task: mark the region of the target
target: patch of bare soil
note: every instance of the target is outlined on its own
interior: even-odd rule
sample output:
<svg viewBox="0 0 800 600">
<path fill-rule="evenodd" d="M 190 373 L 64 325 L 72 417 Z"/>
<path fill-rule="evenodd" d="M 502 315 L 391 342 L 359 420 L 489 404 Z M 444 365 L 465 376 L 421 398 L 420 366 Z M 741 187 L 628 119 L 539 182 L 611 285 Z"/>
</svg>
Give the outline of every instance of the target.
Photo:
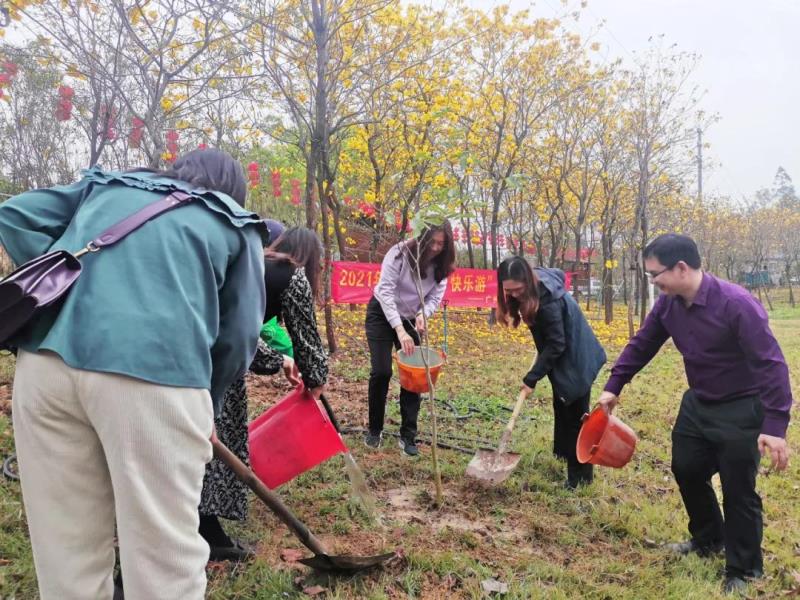
<svg viewBox="0 0 800 600">
<path fill-rule="evenodd" d="M 353 427 L 366 427 L 367 419 L 367 382 L 350 382 L 331 374 L 326 387 L 326 396 L 342 428 Z M 251 409 L 254 414 L 259 414 L 273 405 L 291 392 L 292 388 L 281 373 L 273 376 L 262 376 L 250 374 L 246 378 L 248 393 Z"/>
</svg>

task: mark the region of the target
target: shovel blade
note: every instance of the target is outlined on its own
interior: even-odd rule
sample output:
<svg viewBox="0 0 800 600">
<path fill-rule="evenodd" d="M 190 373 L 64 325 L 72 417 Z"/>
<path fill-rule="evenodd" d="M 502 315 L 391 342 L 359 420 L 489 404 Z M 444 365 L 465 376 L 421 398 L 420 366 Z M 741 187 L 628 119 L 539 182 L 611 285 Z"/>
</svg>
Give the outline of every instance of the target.
<svg viewBox="0 0 800 600">
<path fill-rule="evenodd" d="M 381 565 L 396 557 L 396 552 L 390 552 L 385 554 L 365 557 L 357 556 L 334 556 L 323 554 L 317 554 L 312 557 L 300 559 L 299 562 L 316 570 L 329 573 L 351 574 L 357 572 L 373 568 Z"/>
<path fill-rule="evenodd" d="M 496 451 L 492 452 L 482 450 L 478 450 L 468 465 L 466 472 L 468 476 L 493 484 L 497 484 L 502 482 L 508 478 L 520 460 L 521 455 L 517 453 L 506 452 L 502 453 Z"/>
</svg>

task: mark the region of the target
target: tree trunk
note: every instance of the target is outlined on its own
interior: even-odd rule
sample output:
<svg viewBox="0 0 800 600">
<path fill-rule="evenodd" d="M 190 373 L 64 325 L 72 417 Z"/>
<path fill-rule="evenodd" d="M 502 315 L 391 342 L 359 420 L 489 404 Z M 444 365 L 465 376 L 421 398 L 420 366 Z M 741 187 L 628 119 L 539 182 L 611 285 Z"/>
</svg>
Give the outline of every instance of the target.
<svg viewBox="0 0 800 600">
<path fill-rule="evenodd" d="M 314 195 L 316 165 L 315 148 L 310 151 L 306 166 L 305 193 L 304 199 L 306 211 L 306 227 L 316 231 L 316 204 Z"/>
<path fill-rule="evenodd" d="M 466 234 L 467 251 L 468 251 L 469 268 L 475 268 L 474 256 L 471 238 L 470 222 L 468 218 L 466 222 L 461 221 L 463 227 Z"/>
<path fill-rule="evenodd" d="M 603 267 L 602 292 L 602 300 L 604 308 L 604 316 L 606 324 L 610 324 L 613 320 L 613 268 L 608 268 L 607 265 L 613 262 L 611 245 L 609 237 L 603 232 L 601 240 Z"/>
<path fill-rule="evenodd" d="M 335 324 L 332 311 L 331 292 L 332 252 L 332 241 L 329 228 L 329 220 L 330 220 L 326 204 L 324 201 L 320 203 L 320 210 L 322 230 L 324 257 L 324 279 L 323 283 L 324 297 L 324 314 L 326 329 L 326 337 L 328 345 L 328 350 L 330 354 L 334 354 L 337 349 L 337 345 L 335 335 Z M 321 182 L 318 188 L 320 197 L 324 197 Z"/>
<path fill-rule="evenodd" d="M 629 303 L 628 292 L 628 268 L 626 264 L 626 258 L 623 252 L 622 259 L 622 270 L 623 282 L 622 280 L 623 288 L 623 301 L 626 307 Z"/>
<path fill-rule="evenodd" d="M 633 337 L 635 333 L 634 322 L 634 315 L 636 311 L 638 294 L 637 293 L 637 286 L 633 284 L 638 281 L 638 266 L 635 271 L 631 270 L 632 279 L 630 287 L 630 296 L 628 302 L 628 312 L 627 310 L 629 338 Z M 636 264 L 636 250 L 634 245 L 631 250 L 631 265 Z"/>
</svg>

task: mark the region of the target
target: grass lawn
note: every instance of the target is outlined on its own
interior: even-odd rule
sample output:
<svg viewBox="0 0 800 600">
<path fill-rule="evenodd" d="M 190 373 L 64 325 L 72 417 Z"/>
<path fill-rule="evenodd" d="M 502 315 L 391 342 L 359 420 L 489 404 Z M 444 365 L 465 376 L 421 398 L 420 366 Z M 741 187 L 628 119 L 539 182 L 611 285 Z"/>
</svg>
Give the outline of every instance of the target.
<svg viewBox="0 0 800 600">
<path fill-rule="evenodd" d="M 382 517 L 379 524 L 370 523 L 350 494 L 342 460 L 338 456 L 280 488 L 283 499 L 336 554 L 374 554 L 401 548 L 403 558 L 382 570 L 350 578 L 333 579 L 315 574 L 301 565 L 281 559 L 281 550 L 303 548 L 255 498 L 247 522 L 229 529 L 257 546 L 258 556 L 251 564 L 235 566 L 219 564 L 209 566 L 209 599 L 304 598 L 317 586 L 323 588 L 318 597 L 345 599 L 434 598 L 485 598 L 481 582 L 493 578 L 509 586 L 504 598 L 702 599 L 720 597 L 723 559 L 669 558 L 657 545 L 687 538 L 685 513 L 670 470 L 670 429 L 686 384 L 680 355 L 669 344 L 625 391 L 617 413 L 641 437 L 635 456 L 623 470 L 596 468 L 595 483 L 573 494 L 561 489 L 566 467 L 552 457 L 552 413 L 548 386 L 542 385 L 524 409 L 514 434 L 514 449 L 524 455 L 514 474 L 501 486 L 488 490 L 463 477 L 470 453 L 441 450 L 445 504 L 434 509 L 429 445 L 423 445 L 419 460 L 403 458 L 391 438 L 380 451 L 367 451 L 357 433 L 345 436 L 377 499 Z M 528 332 L 509 332 L 486 325 L 486 313 L 467 312 L 448 315 L 448 362 L 439 383 L 437 409 L 443 433 L 452 444 L 474 449 L 477 439 L 492 445 L 498 440 L 523 375 L 533 357 L 533 344 Z M 800 593 L 800 458 L 794 457 L 786 473 L 770 474 L 765 461 L 759 481 L 765 515 L 764 547 L 766 576 L 751 586 L 750 597 L 771 598 Z M 337 334 L 342 347 L 334 367 L 329 396 L 343 426 L 355 429 L 365 426 L 368 357 L 363 336 L 363 310 L 337 312 Z M 0 598 L 36 599 L 36 587 L 18 482 L 0 481 Z M 790 366 L 796 398 L 800 389 L 800 310 L 780 306 L 772 323 Z M 0 455 L 13 452 L 6 382 L 14 366 L 0 357 Z M 279 378 L 250 378 L 252 413 L 257 414 L 287 391 Z M 612 328 L 593 321 L 613 363 L 624 341 L 626 326 L 622 310 Z M 396 431 L 399 424 L 395 382 L 390 392 L 387 431 Z M 432 325 L 433 342 L 443 343 L 443 322 L 440 314 Z M 422 433 L 429 431 L 429 405 L 425 401 L 420 417 Z M 790 445 L 798 449 L 798 428 L 793 423 L 789 431 Z M 598 380 L 597 394 L 606 377 L 605 371 Z"/>
</svg>

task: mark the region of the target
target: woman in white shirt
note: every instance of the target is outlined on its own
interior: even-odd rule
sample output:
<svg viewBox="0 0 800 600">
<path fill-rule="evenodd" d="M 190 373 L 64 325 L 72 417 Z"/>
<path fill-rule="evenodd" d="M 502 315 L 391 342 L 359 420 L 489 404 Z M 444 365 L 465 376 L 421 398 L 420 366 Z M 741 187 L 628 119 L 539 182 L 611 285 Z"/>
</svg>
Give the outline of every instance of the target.
<svg viewBox="0 0 800 600">
<path fill-rule="evenodd" d="M 370 351 L 371 369 L 369 381 L 369 430 L 365 437 L 366 446 L 379 448 L 381 443 L 387 393 L 392 373 L 391 354 L 393 347 L 410 355 L 419 341 L 419 333 L 424 331 L 424 318 L 430 318 L 436 310 L 445 292 L 447 278 L 454 269 L 455 249 L 450 223 L 446 220 L 440 225 L 428 225 L 417 238 L 395 244 L 383 259 L 380 279 L 368 305 L 365 322 L 367 339 Z M 419 453 L 416 446 L 417 420 L 420 404 L 420 394 L 401 388 L 400 397 L 401 422 L 400 445 L 406 455 L 415 456 Z M 422 293 L 423 303 L 417 288 L 418 278 Z"/>
</svg>

